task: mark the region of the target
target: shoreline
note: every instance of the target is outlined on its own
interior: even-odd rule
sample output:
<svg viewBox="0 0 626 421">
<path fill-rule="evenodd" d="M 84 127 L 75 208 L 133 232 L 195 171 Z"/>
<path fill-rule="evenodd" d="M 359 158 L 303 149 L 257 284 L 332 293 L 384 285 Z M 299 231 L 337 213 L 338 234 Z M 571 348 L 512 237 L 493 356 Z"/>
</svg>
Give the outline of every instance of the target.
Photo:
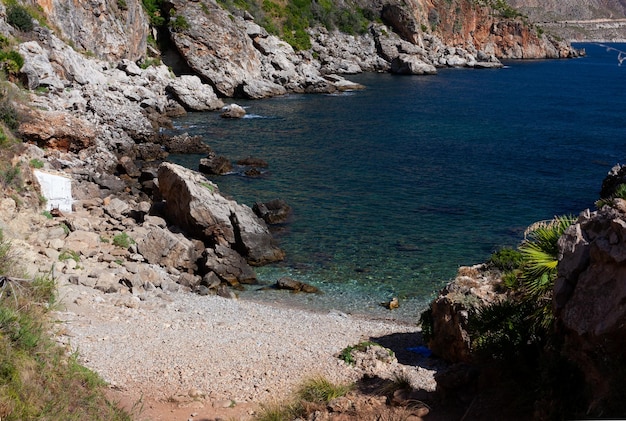
<svg viewBox="0 0 626 421">
<path fill-rule="evenodd" d="M 139 298 L 128 294 L 106 294 L 88 287 L 66 284 L 60 286 L 60 295 L 66 309 L 56 313 L 60 328 L 57 334 L 58 341 L 79 354 L 79 362 L 95 371 L 129 402 L 137 401 L 169 403 L 181 408 L 188 408 L 191 403 L 199 414 L 229 402 L 254 406 L 287 398 L 294 389 L 305 380 L 320 375 L 335 383 L 351 383 L 362 377 L 366 369 L 349 365 L 337 358 L 342 349 L 366 341 L 374 341 L 393 350 L 402 362 L 392 363 L 376 375 L 389 378 L 401 373 L 409 378 L 415 388 L 431 391 L 435 389 L 433 361 L 407 351 L 407 347 L 421 345 L 420 328 L 389 321 L 366 320 L 339 312 L 316 313 L 299 309 L 277 307 L 245 300 L 234 300 L 213 296 L 201 296 L 187 293 L 147 294 Z"/>
</svg>

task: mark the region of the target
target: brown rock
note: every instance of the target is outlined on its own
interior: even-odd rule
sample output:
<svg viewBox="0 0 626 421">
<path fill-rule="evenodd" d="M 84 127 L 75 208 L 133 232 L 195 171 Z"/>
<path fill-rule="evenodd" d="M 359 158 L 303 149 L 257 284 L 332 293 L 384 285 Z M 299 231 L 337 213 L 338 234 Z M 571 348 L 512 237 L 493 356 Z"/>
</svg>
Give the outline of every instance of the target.
<svg viewBox="0 0 626 421">
<path fill-rule="evenodd" d="M 29 109 L 29 115 L 23 120 L 18 129 L 18 131 L 24 140 L 36 143 L 41 147 L 66 151 L 77 152 L 90 146 L 94 143 L 97 133 L 96 127 L 90 123 L 85 119 L 80 119 L 68 113 L 57 111 L 45 111 L 33 109 Z"/>
<path fill-rule="evenodd" d="M 459 276 L 445 287 L 431 304 L 430 310 L 433 326 L 432 336 L 428 345 L 434 354 L 449 361 L 456 362 L 468 362 L 472 360 L 471 349 L 471 339 L 467 330 L 469 313 L 474 308 L 485 306 L 499 299 L 500 295 L 497 291 L 497 287 L 501 282 L 500 278 L 487 270 L 486 265 L 479 265 L 470 270 L 460 268 L 461 273 L 479 273 L 477 277 Z"/>
<path fill-rule="evenodd" d="M 312 293 L 318 293 L 320 292 L 318 288 L 308 284 L 293 279 L 288 277 L 283 277 L 278 279 L 276 283 L 276 288 L 281 289 L 285 289 L 290 290 L 295 293 L 299 292 Z"/>
</svg>

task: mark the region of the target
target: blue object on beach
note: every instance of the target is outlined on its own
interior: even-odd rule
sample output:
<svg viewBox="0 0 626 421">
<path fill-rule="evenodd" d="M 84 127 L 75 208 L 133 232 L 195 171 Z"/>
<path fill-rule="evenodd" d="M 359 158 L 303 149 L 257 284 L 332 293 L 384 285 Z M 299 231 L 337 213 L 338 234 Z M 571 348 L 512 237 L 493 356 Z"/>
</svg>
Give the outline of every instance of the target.
<svg viewBox="0 0 626 421">
<path fill-rule="evenodd" d="M 416 353 L 425 357 L 429 357 L 432 356 L 432 352 L 428 347 L 424 346 L 419 346 L 417 347 L 413 347 L 407 348 L 408 351 Z"/>
</svg>

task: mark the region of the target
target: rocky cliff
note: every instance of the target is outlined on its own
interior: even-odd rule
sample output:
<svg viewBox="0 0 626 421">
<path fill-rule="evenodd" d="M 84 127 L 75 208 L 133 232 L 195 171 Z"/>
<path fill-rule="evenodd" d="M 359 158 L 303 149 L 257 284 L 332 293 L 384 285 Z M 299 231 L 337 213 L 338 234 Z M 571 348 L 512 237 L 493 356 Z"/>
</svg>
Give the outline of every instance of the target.
<svg viewBox="0 0 626 421">
<path fill-rule="evenodd" d="M 544 1 L 530 0 L 508 0 L 509 4 L 528 16 L 529 20 L 549 32 L 569 41 L 622 41 L 626 39 L 626 0 L 569 0 L 565 1 L 553 0 Z"/>
<path fill-rule="evenodd" d="M 227 9 L 214 0 L 154 2 L 161 8 L 151 13 L 159 15 L 163 23 L 154 27 L 155 20 L 145 12 L 139 0 L 128 0 L 113 2 L 76 2 L 65 0 L 38 0 L 37 4 L 56 39 L 65 41 L 81 53 L 114 63 L 124 60 L 146 62 L 156 51 L 147 41 L 156 39 L 162 46 L 173 45 L 163 51 L 162 59 L 174 69 L 185 68 L 184 73 L 196 74 L 221 97 L 263 98 L 291 92 L 331 92 L 359 87 L 331 74 L 347 74 L 365 71 L 388 71 L 405 74 L 433 74 L 441 67 L 497 67 L 499 58 L 543 58 L 568 57 L 577 54 L 568 45 L 545 36 L 509 9 L 499 10 L 489 1 L 462 0 L 444 1 L 416 0 L 408 2 L 393 0 L 383 3 L 363 0 L 354 4 L 346 3 L 342 13 L 353 19 L 367 9 L 367 16 L 358 32 L 348 34 L 331 25 L 309 20 L 310 27 L 304 35 L 310 48 L 301 50 L 266 30 L 267 20 L 257 23 L 252 14 L 234 7 Z M 54 64 L 62 49 L 59 42 L 47 45 L 45 36 L 37 42 L 53 64 L 43 76 L 39 70 L 39 85 L 48 86 L 53 74 L 68 70 L 68 65 L 55 68 Z M 61 78 L 80 81 L 90 76 L 69 70 L 68 74 L 59 74 Z M 35 89 L 33 65 L 27 59 L 30 89 Z M 5 32 L 12 32 L 8 25 Z"/>
<path fill-rule="evenodd" d="M 77 50 L 111 61 L 118 61 L 122 59 L 137 61 L 145 57 L 149 32 L 148 20 L 143 8 L 141 0 L 107 1 L 91 1 L 87 2 L 67 0 L 36 0 L 36 4 L 40 7 L 49 23 L 59 31 L 57 35 L 62 39 L 71 41 Z"/>
</svg>

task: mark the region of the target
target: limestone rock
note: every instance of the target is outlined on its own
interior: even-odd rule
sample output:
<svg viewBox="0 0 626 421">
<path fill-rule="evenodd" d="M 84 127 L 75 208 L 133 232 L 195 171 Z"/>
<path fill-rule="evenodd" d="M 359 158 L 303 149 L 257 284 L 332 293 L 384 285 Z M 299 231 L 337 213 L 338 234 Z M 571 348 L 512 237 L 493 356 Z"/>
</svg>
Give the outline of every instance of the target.
<svg viewBox="0 0 626 421">
<path fill-rule="evenodd" d="M 432 65 L 426 63 L 416 56 L 404 54 L 400 54 L 391 61 L 391 72 L 398 74 L 410 74 L 415 75 L 436 74 L 437 72 L 436 68 Z"/>
<path fill-rule="evenodd" d="M 200 174 L 174 164 L 162 163 L 158 170 L 159 190 L 165 202 L 165 213 L 167 217 L 189 233 L 192 237 L 200 239 L 209 245 L 225 245 L 241 251 L 250 264 L 263 264 L 279 260 L 284 257 L 284 252 L 277 247 L 265 223 L 255 215 L 250 208 L 223 197 L 215 186 Z"/>
<path fill-rule="evenodd" d="M 189 23 L 189 28 L 174 32 L 170 36 L 179 51 L 185 58 L 190 67 L 205 79 L 210 81 L 222 96 L 233 97 L 238 89 L 245 81 L 262 80 L 260 55 L 254 47 L 251 40 L 241 25 L 244 19 L 234 17 L 222 8 L 213 1 L 206 1 L 202 3 L 204 11 L 200 2 L 188 2 L 180 0 L 174 0 L 172 4 L 177 16 L 181 16 Z"/>
<path fill-rule="evenodd" d="M 599 416 L 607 410 L 615 412 L 620 405 L 612 398 L 622 388 L 623 374 L 626 365 L 623 350 L 626 333 L 626 309 L 623 304 L 626 300 L 626 215 L 622 209 L 605 206 L 597 212 L 583 212 L 576 223 L 568 228 L 559 241 L 558 279 L 555 283 L 554 296 L 554 306 L 558 330 L 565 340 L 563 354 L 579 368 L 585 379 L 589 393 L 588 414 Z"/>
<path fill-rule="evenodd" d="M 206 174 L 217 175 L 222 175 L 232 171 L 233 167 L 229 159 L 224 156 L 218 156 L 214 154 L 209 154 L 207 157 L 200 159 L 199 166 L 199 171 Z"/>
<path fill-rule="evenodd" d="M 276 281 L 276 289 L 284 289 L 289 290 L 293 292 L 318 293 L 320 292 L 318 288 L 300 281 L 298 281 L 289 277 L 282 277 Z"/>
<path fill-rule="evenodd" d="M 264 203 L 256 202 L 253 206 L 253 211 L 268 224 L 276 224 L 285 223 L 292 214 L 292 209 L 283 199 L 275 199 Z"/>
<path fill-rule="evenodd" d="M 49 148 L 75 152 L 87 148 L 93 144 L 98 133 L 96 126 L 84 119 L 79 118 L 67 112 L 53 111 L 44 111 L 32 109 L 28 111 L 29 116 L 22 121 L 18 129 L 19 132 L 24 139 L 37 143 L 39 146 Z"/>
<path fill-rule="evenodd" d="M 246 114 L 246 113 L 245 109 L 237 104 L 230 104 L 224 107 L 223 106 L 222 113 L 219 115 L 224 118 L 243 118 Z"/>
<path fill-rule="evenodd" d="M 203 140 L 201 136 L 191 136 L 187 133 L 183 133 L 175 136 L 171 136 L 160 135 L 158 142 L 162 145 L 171 153 L 180 154 L 210 154 L 213 150 Z"/>
<path fill-rule="evenodd" d="M 205 260 L 205 269 L 215 274 L 221 279 L 233 286 L 240 284 L 255 284 L 257 281 L 256 275 L 252 269 L 241 255 L 229 248 L 221 245 L 216 245 L 214 249 L 206 249 L 204 254 Z"/>
<path fill-rule="evenodd" d="M 428 343 L 429 347 L 434 354 L 448 361 L 455 362 L 470 362 L 472 357 L 471 352 L 471 339 L 467 330 L 469 313 L 472 309 L 486 306 L 498 300 L 500 296 L 496 289 L 501 282 L 499 277 L 489 271 L 484 264 L 471 267 L 461 267 L 456 278 L 443 289 L 435 300 L 431 303 L 430 312 L 432 318 L 433 328 L 432 337 Z"/>
<path fill-rule="evenodd" d="M 100 241 L 99 234 L 92 232 L 78 230 L 70 233 L 65 240 L 65 248 L 85 255 L 91 255 L 99 249 Z"/>
<path fill-rule="evenodd" d="M 20 71 L 25 77 L 27 81 L 26 86 L 30 89 L 34 89 L 39 86 L 50 87 L 60 89 L 64 88 L 66 81 L 64 81 L 58 76 L 51 63 L 47 51 L 42 48 L 36 41 L 31 41 L 20 44 L 18 50 L 20 54 L 25 60 L 23 67 Z"/>
<path fill-rule="evenodd" d="M 216 110 L 223 107 L 223 101 L 217 97 L 211 86 L 202 83 L 199 77 L 192 75 L 184 75 L 175 79 L 167 86 L 166 90 L 172 94 L 186 109 L 194 111 L 203 111 Z"/>
<path fill-rule="evenodd" d="M 107 3 L 103 2 L 69 2 L 61 0 L 41 1 L 36 2 L 43 10 L 49 23 L 60 30 L 64 38 L 71 40 L 73 44 L 86 51 L 90 51 L 102 59 L 116 61 L 125 58 L 135 61 L 143 57 L 147 44 L 147 37 L 149 33 L 148 22 L 141 1 L 137 0 L 126 0 L 122 2 Z"/>
<path fill-rule="evenodd" d="M 145 258 L 148 263 L 157 264 L 167 267 L 188 270 L 193 270 L 197 269 L 197 262 L 201 253 L 201 247 L 185 237 L 182 233 L 174 233 L 165 228 L 155 225 L 150 224 L 142 229 L 137 229 L 129 234 L 135 240 L 137 247 L 137 251 Z"/>
</svg>

